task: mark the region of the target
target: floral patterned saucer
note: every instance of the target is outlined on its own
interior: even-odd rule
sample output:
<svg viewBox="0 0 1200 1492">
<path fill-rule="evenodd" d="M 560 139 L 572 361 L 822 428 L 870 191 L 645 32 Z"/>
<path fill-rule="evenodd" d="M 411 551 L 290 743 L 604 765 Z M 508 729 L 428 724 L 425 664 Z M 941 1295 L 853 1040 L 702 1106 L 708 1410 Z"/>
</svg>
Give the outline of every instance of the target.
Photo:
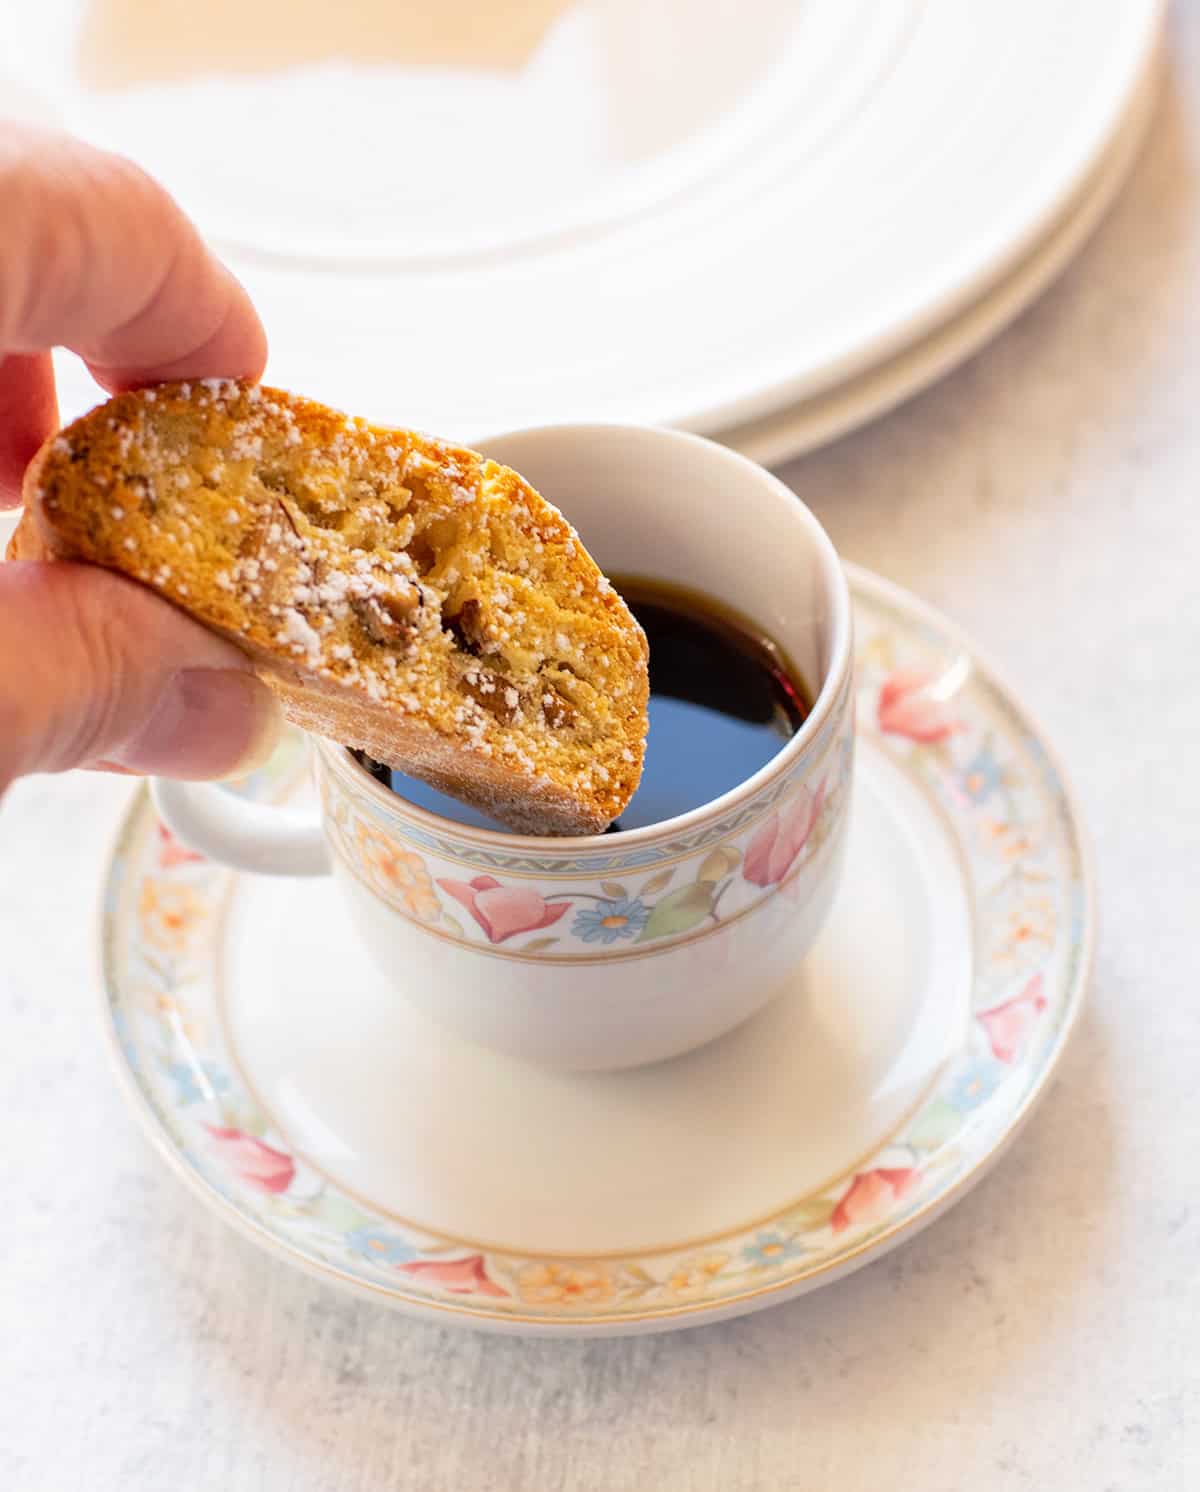
<svg viewBox="0 0 1200 1492">
<path fill-rule="evenodd" d="M 554 1336 L 660 1330 L 738 1314 L 802 1293 L 867 1262 L 929 1222 L 985 1172 L 1043 1092 L 1080 1007 L 1092 945 L 1091 875 L 1069 791 L 1041 733 L 957 629 L 917 601 L 865 572 L 851 571 L 858 644 L 859 758 L 845 880 L 828 927 L 788 990 L 736 1033 L 684 1058 L 631 1072 L 569 1076 L 542 1072 L 457 1040 L 396 997 L 364 958 L 330 886 L 242 876 L 201 859 L 168 836 L 141 791 L 124 823 L 108 874 L 101 933 L 109 1022 L 121 1082 L 161 1152 L 196 1193 L 252 1239 L 313 1273 L 423 1317 Z M 294 737 L 271 765 L 237 790 L 269 802 L 305 788 L 306 746 Z M 637 918 L 620 907 L 596 936 L 636 934 Z"/>
</svg>

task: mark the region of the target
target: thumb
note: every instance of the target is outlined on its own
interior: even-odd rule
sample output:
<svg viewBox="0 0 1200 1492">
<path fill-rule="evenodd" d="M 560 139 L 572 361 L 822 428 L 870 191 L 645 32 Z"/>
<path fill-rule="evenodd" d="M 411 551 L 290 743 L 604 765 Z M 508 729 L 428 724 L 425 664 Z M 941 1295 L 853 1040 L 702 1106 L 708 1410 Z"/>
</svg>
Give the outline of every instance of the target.
<svg viewBox="0 0 1200 1492">
<path fill-rule="evenodd" d="M 267 758 L 277 739 L 282 718 L 272 694 L 254 675 L 244 654 L 138 584 L 93 566 L 64 563 L 12 562 L 0 565 L 0 635 L 6 642 L 0 661 L 0 792 L 18 775 L 100 764 L 181 778 L 213 778 L 248 771 Z"/>
</svg>

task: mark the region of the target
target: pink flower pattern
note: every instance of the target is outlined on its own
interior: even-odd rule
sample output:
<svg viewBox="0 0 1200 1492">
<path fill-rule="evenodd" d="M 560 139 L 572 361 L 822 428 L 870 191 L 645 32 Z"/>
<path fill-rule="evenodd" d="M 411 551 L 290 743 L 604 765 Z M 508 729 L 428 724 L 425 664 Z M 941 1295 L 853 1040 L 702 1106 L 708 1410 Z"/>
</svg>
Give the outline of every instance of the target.
<svg viewBox="0 0 1200 1492">
<path fill-rule="evenodd" d="M 492 876 L 480 875 L 467 882 L 450 879 L 439 879 L 438 884 L 450 895 L 465 906 L 492 944 L 498 944 L 518 934 L 541 929 L 551 925 L 564 915 L 570 906 L 569 900 L 548 901 L 533 889 L 515 886 L 504 886 Z"/>
<path fill-rule="evenodd" d="M 182 864 L 203 862 L 204 856 L 182 844 L 161 821 L 158 826 L 158 866 L 163 869 L 169 869 Z"/>
<path fill-rule="evenodd" d="M 295 1163 L 289 1155 L 235 1128 L 205 1125 L 227 1164 L 246 1183 L 264 1192 L 278 1194 L 286 1191 L 291 1184 L 295 1174 Z"/>
<path fill-rule="evenodd" d="M 752 837 L 747 847 L 743 864 L 743 876 L 748 882 L 765 888 L 779 883 L 784 879 L 807 842 L 820 815 L 826 795 L 826 779 L 823 779 L 814 793 L 803 785 L 787 805 L 769 818 Z"/>
<path fill-rule="evenodd" d="M 875 1221 L 885 1215 L 894 1202 L 902 1198 L 918 1183 L 919 1172 L 915 1167 L 899 1168 L 876 1168 L 856 1175 L 834 1210 L 831 1220 L 832 1231 L 838 1233 L 850 1226 Z"/>
<path fill-rule="evenodd" d="M 884 682 L 880 690 L 877 709 L 878 725 L 883 732 L 903 736 L 922 744 L 937 743 L 966 728 L 963 722 L 957 719 L 946 703 L 934 696 L 932 689 L 937 677 L 920 669 L 895 669 Z"/>
<path fill-rule="evenodd" d="M 1018 1058 L 1039 1016 L 1048 1007 L 1044 992 L 1043 977 L 1040 973 L 1033 977 L 1021 992 L 1007 1001 L 980 1013 L 977 1018 L 984 1027 L 994 1058 L 1010 1065 Z"/>
<path fill-rule="evenodd" d="M 452 1260 L 435 1259 L 415 1261 L 398 1265 L 400 1271 L 452 1293 L 461 1294 L 476 1294 L 504 1298 L 509 1294 L 488 1276 L 482 1256 L 476 1253 L 463 1258 Z"/>
</svg>

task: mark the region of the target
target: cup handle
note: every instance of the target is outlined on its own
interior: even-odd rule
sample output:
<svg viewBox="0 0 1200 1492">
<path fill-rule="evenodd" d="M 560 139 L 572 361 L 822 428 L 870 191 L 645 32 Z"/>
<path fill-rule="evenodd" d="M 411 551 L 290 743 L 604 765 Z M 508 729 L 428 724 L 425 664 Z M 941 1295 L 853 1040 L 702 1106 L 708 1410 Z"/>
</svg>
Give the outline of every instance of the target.
<svg viewBox="0 0 1200 1492">
<path fill-rule="evenodd" d="M 301 811 L 246 801 L 209 783 L 154 779 L 151 783 L 151 796 L 160 818 L 181 843 L 233 868 L 264 874 L 292 876 L 317 876 L 330 873 L 330 861 L 317 810 Z"/>
</svg>

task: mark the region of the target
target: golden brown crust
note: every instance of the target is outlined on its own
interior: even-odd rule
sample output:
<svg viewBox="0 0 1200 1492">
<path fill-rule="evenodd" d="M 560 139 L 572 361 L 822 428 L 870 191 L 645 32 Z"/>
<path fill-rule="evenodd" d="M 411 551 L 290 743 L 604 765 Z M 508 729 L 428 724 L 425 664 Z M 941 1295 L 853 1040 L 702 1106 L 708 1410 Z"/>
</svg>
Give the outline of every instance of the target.
<svg viewBox="0 0 1200 1492">
<path fill-rule="evenodd" d="M 411 773 L 527 833 L 599 832 L 623 810 L 640 778 L 646 729 L 647 649 L 641 630 L 560 514 L 513 471 L 465 450 L 406 431 L 374 427 L 288 393 L 221 379 L 118 395 L 46 443 L 27 470 L 25 515 L 9 546 L 12 558 L 78 558 L 108 566 L 142 582 L 245 649 L 294 722 Z"/>
</svg>

